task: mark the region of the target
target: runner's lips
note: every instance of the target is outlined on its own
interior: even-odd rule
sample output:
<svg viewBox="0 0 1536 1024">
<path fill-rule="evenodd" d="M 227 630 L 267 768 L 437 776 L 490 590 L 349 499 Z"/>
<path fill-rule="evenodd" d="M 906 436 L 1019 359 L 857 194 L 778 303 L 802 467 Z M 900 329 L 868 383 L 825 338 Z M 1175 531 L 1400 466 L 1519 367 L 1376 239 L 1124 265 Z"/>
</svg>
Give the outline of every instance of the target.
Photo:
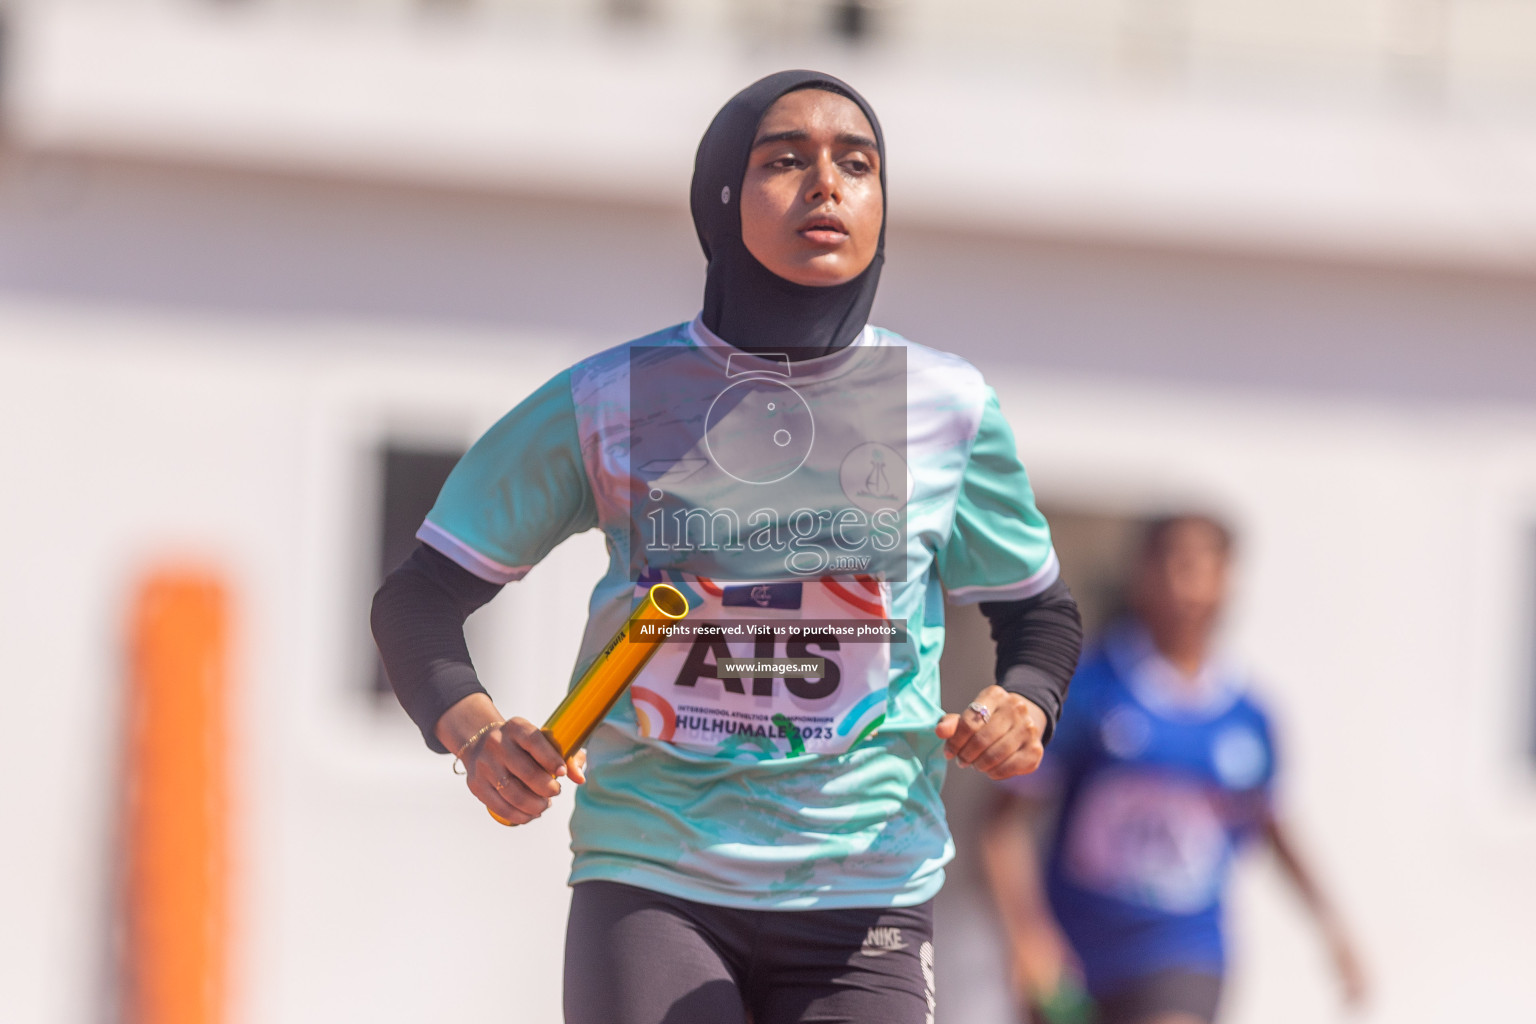
<svg viewBox="0 0 1536 1024">
<path fill-rule="evenodd" d="M 850 236 L 846 226 L 836 215 L 822 214 L 808 219 L 798 230 L 801 235 L 812 241 L 833 244 L 841 242 Z"/>
</svg>

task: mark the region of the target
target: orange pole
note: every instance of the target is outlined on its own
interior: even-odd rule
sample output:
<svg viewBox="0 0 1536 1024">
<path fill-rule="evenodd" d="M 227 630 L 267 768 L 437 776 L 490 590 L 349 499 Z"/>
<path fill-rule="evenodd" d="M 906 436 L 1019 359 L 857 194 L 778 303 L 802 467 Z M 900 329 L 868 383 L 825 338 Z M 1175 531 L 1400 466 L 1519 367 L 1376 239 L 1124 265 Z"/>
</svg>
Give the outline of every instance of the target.
<svg viewBox="0 0 1536 1024">
<path fill-rule="evenodd" d="M 138 591 L 132 612 L 128 713 L 126 838 L 126 926 L 124 1018 L 130 1024 L 219 1024 L 224 1020 L 228 978 L 230 784 L 228 747 L 229 609 L 224 587 L 215 575 L 194 571 L 170 570 L 151 573 Z"/>
</svg>

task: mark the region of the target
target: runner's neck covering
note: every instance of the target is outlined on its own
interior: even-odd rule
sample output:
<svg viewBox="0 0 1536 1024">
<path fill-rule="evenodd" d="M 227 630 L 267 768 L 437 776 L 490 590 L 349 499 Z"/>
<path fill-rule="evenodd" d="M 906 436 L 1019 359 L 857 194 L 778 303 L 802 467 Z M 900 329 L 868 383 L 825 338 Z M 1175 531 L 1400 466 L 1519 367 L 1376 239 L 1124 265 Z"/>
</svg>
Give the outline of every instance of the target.
<svg viewBox="0 0 1536 1024">
<path fill-rule="evenodd" d="M 708 262 L 702 318 L 705 326 L 733 346 L 753 352 L 784 352 L 793 360 L 815 358 L 852 344 L 867 322 L 883 264 L 884 228 L 885 154 L 881 127 L 871 107 L 854 89 L 832 76 L 794 69 L 767 76 L 738 93 L 717 114 L 702 139 L 697 152 L 690 201 L 696 230 Z M 769 108 L 785 94 L 805 88 L 820 88 L 846 96 L 859 106 L 872 127 L 879 154 L 882 195 L 882 225 L 876 252 L 868 268 L 847 283 L 824 287 L 800 285 L 773 274 L 752 255 L 742 241 L 739 198 L 757 128 Z"/>
</svg>

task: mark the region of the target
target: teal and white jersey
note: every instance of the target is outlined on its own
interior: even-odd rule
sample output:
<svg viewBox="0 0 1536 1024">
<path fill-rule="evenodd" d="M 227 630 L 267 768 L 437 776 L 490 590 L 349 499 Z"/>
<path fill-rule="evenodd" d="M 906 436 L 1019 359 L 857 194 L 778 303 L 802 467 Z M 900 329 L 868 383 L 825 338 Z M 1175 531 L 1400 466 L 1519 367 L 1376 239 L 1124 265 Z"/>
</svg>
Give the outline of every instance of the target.
<svg viewBox="0 0 1536 1024">
<path fill-rule="evenodd" d="M 943 595 L 959 603 L 1025 598 L 1047 589 L 1058 574 L 1049 534 L 994 393 L 970 364 L 871 326 L 840 352 L 800 363 L 733 350 L 695 320 L 598 354 L 553 378 L 488 431 L 452 472 L 417 537 L 474 574 L 493 583 L 517 580 L 563 539 L 596 526 L 604 532 L 611 564 L 594 591 L 574 680 L 621 625 L 649 582 L 663 578 L 685 589 L 697 619 L 723 626 L 717 634 L 664 644 L 588 742 L 589 782 L 578 790 L 573 818 L 574 882 L 609 879 L 711 904 L 776 909 L 914 905 L 936 894 L 953 849 L 939 796 L 946 764 L 934 727 L 940 717 L 938 663 L 944 636 Z M 722 672 L 723 659 L 818 658 L 822 676 L 790 678 Z M 906 626 L 898 643 L 859 640 L 892 624 Z"/>
</svg>

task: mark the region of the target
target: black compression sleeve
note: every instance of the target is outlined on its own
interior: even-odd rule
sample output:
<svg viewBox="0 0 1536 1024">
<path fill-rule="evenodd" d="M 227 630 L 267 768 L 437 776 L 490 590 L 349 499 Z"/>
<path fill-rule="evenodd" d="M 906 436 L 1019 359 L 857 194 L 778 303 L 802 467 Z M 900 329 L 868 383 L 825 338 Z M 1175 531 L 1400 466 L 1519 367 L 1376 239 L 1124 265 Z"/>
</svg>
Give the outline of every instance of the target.
<svg viewBox="0 0 1536 1024">
<path fill-rule="evenodd" d="M 989 620 L 997 651 L 996 680 L 998 685 L 1031 701 L 1045 712 L 1047 719 L 1045 738 L 1048 743 L 1057 720 L 1080 653 L 1083 633 L 1078 607 L 1065 583 L 1059 579 L 1040 594 L 1022 600 L 980 603 L 979 607 Z"/>
<path fill-rule="evenodd" d="M 390 682 L 401 705 L 421 731 L 428 746 L 437 753 L 447 752 L 435 735 L 435 725 L 443 713 L 463 698 L 484 690 L 472 664 L 462 628 L 469 615 L 499 593 L 502 585 L 483 581 L 438 552 L 419 544 L 408 558 L 388 576 L 374 597 L 371 614 L 371 628 Z"/>
</svg>

